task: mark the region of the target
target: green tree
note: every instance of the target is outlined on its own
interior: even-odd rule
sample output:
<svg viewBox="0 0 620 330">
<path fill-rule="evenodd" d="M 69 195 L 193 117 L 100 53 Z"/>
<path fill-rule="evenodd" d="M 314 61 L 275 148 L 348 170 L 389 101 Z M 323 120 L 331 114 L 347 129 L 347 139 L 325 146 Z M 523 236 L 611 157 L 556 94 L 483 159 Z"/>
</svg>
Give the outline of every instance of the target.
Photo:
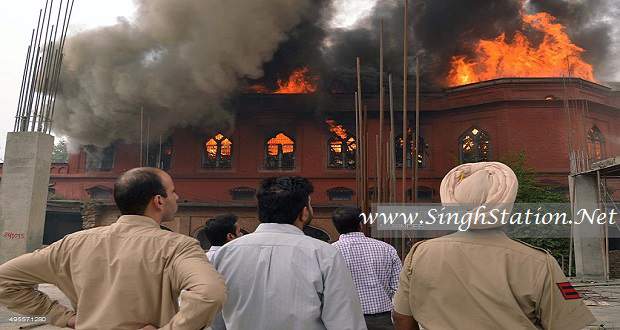
<svg viewBox="0 0 620 330">
<path fill-rule="evenodd" d="M 52 155 L 52 162 L 55 163 L 64 163 L 68 162 L 68 153 L 67 148 L 66 141 L 63 137 L 57 141 L 53 148 Z"/>
<path fill-rule="evenodd" d="M 527 243 L 544 249 L 548 251 L 561 263 L 563 258 L 566 264 L 564 269 L 567 269 L 570 241 L 569 236 L 570 230 L 570 226 L 556 225 L 510 225 L 506 227 L 508 235 Z M 569 199 L 565 194 L 555 191 L 551 187 L 543 185 L 537 182 L 535 172 L 533 169 L 527 166 L 525 153 L 522 151 L 504 158 L 501 161 L 510 167 L 517 177 L 519 185 L 518 191 L 516 199 L 516 203 L 533 203 L 537 204 L 552 203 L 568 203 Z M 534 231 L 536 235 L 531 235 Z"/>
</svg>

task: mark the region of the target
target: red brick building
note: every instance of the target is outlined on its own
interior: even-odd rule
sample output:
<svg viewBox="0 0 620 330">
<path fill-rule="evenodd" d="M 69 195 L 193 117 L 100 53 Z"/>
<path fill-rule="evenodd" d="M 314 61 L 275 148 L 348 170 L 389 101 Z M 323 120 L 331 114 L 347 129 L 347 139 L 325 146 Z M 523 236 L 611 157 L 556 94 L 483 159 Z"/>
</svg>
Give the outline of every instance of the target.
<svg viewBox="0 0 620 330">
<path fill-rule="evenodd" d="M 176 231 L 190 235 L 209 218 L 218 213 L 233 212 L 239 215 L 244 229 L 252 232 L 256 226 L 254 190 L 262 178 L 279 175 L 300 175 L 309 178 L 315 186 L 312 202 L 315 210 L 315 225 L 330 241 L 338 238 L 328 219 L 333 207 L 355 203 L 354 135 L 335 135 L 329 127 L 339 124 L 349 132 L 356 132 L 352 94 L 328 94 L 277 95 L 249 94 L 241 97 L 236 106 L 236 125 L 233 131 L 204 131 L 178 128 L 167 141 L 152 143 L 147 156 L 145 147 L 142 155 L 152 167 L 158 164 L 173 176 L 180 199 L 179 212 L 175 221 L 163 224 Z M 438 200 L 439 185 L 444 174 L 459 163 L 483 160 L 499 160 L 520 152 L 525 153 L 528 165 L 536 171 L 540 182 L 563 191 L 567 191 L 567 176 L 570 170 L 569 150 L 574 150 L 583 164 L 620 154 L 620 94 L 607 87 L 579 79 L 524 78 L 520 79 L 499 79 L 422 94 L 420 119 L 419 186 L 418 200 Z M 46 232 L 60 227 L 67 228 L 108 224 L 115 220 L 117 213 L 111 200 L 113 181 L 121 172 L 140 165 L 139 145 L 118 143 L 95 154 L 84 147 L 80 153 L 71 155 L 67 164 L 52 164 L 50 188 L 57 200 L 82 202 L 50 202 Z M 364 103 L 368 106 L 369 136 L 374 137 L 379 129 L 377 95 L 365 95 Z M 371 188 L 375 185 L 375 144 L 373 138 L 369 144 Z M 396 111 L 396 136 L 402 133 L 402 114 Z M 411 95 L 408 118 L 413 118 L 414 103 Z M 385 142 L 388 138 L 389 116 L 386 111 Z M 395 99 L 395 108 L 400 109 L 401 100 Z"/>
</svg>

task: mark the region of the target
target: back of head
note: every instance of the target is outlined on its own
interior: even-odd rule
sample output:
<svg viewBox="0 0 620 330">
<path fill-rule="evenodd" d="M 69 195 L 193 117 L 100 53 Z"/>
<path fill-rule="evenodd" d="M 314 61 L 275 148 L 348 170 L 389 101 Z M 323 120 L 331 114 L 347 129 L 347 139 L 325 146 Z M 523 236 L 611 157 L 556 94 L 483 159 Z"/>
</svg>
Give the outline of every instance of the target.
<svg viewBox="0 0 620 330">
<path fill-rule="evenodd" d="M 232 214 L 222 214 L 224 215 L 219 215 L 212 219 L 207 222 L 204 227 L 204 234 L 212 246 L 220 246 L 224 245 L 227 241 L 227 234 L 236 234 L 236 229 L 235 225 L 238 219 L 236 215 Z"/>
<path fill-rule="evenodd" d="M 143 215 L 152 198 L 159 195 L 167 198 L 166 190 L 162 181 L 161 176 L 164 172 L 155 168 L 142 167 L 132 169 L 126 172 L 119 177 L 114 186 L 114 200 L 122 215 Z"/>
<path fill-rule="evenodd" d="M 272 223 L 293 224 L 304 208 L 309 205 L 309 196 L 313 191 L 313 186 L 306 178 L 300 177 L 274 177 L 263 180 L 257 192 L 258 210 L 259 221 L 263 223 Z"/>
<path fill-rule="evenodd" d="M 361 217 L 360 216 L 362 212 L 360 208 L 356 207 L 342 207 L 335 210 L 332 215 L 332 221 L 335 227 L 340 234 L 346 234 L 352 232 L 356 232 L 360 230 Z"/>
<path fill-rule="evenodd" d="M 440 193 L 442 204 L 458 205 L 476 208 L 476 207 L 485 206 L 487 211 L 494 208 L 511 210 L 516 198 L 518 187 L 518 181 L 515 174 L 509 167 L 502 163 L 496 162 L 480 162 L 459 165 L 448 172 L 441 182 Z M 492 224 L 483 224 L 475 223 L 471 225 L 470 229 L 484 229 L 498 227 L 504 225 L 499 222 Z"/>
</svg>

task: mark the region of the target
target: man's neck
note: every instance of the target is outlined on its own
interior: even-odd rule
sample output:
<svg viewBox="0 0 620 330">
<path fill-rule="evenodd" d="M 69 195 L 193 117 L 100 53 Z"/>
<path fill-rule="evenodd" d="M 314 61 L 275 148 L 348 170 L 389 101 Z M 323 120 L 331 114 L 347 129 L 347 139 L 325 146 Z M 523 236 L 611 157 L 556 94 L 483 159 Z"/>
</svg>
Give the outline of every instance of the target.
<svg viewBox="0 0 620 330">
<path fill-rule="evenodd" d="M 156 216 L 158 215 L 154 214 L 151 212 L 146 211 L 143 216 L 148 217 L 155 221 L 156 223 L 161 224 L 162 221 L 161 216 Z"/>
</svg>

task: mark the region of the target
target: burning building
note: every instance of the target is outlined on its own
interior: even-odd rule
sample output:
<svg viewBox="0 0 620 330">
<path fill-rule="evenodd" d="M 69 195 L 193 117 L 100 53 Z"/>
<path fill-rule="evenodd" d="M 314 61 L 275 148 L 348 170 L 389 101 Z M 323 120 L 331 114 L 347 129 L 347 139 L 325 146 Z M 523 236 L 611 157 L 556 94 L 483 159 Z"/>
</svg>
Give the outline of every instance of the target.
<svg viewBox="0 0 620 330">
<path fill-rule="evenodd" d="M 53 164 L 50 188 L 58 201 L 50 202 L 49 228 L 108 225 L 118 216 L 111 199 L 114 179 L 123 171 L 143 164 L 163 168 L 173 176 L 180 199 L 178 216 L 165 226 L 190 236 L 213 215 L 225 212 L 238 213 L 243 229 L 251 232 L 257 226 L 254 193 L 261 178 L 278 175 L 303 175 L 315 184 L 313 199 L 316 219 L 308 230 L 328 241 L 338 237 L 328 218 L 336 206 L 355 203 L 360 194 L 377 198 L 376 167 L 369 166 L 368 191 L 361 191 L 356 183 L 358 141 L 354 102 L 355 78 L 353 66 L 356 55 L 362 57 L 363 102 L 368 112 L 368 164 L 376 164 L 375 136 L 379 134 L 378 40 L 377 33 L 378 21 L 367 19 L 354 29 L 328 29 L 329 1 L 296 0 L 285 6 L 273 1 L 232 4 L 213 13 L 201 1 L 185 0 L 171 8 L 169 0 L 140 1 L 136 23 L 122 21 L 117 25 L 77 34 L 67 42 L 66 64 L 55 117 L 55 130 L 82 145 L 65 164 Z M 611 25 L 596 14 L 605 12 L 604 1 L 553 6 L 541 0 L 412 1 L 411 49 L 422 65 L 418 151 L 411 142 L 416 132 L 403 132 L 402 92 L 394 93 L 396 138 L 385 147 L 395 150 L 395 167 L 419 167 L 417 201 L 437 201 L 440 180 L 448 170 L 460 163 L 504 159 L 520 152 L 526 155 L 528 165 L 535 170 L 541 183 L 563 192 L 567 190 L 567 175 L 576 168 L 585 168 L 593 162 L 620 153 L 620 93 L 600 82 L 610 55 Z M 400 38 L 402 8 L 398 2 L 379 2 L 371 16 L 386 19 L 385 69 L 394 73 L 402 70 L 402 43 L 388 40 Z M 412 201 L 412 189 L 397 192 L 396 200 Z M 414 94 L 408 96 L 408 119 L 414 117 Z M 389 141 L 389 121 L 384 121 L 382 141 Z M 403 139 L 408 143 L 406 155 L 401 154 Z M 402 183 L 401 171 L 396 171 L 397 186 Z M 437 26 L 438 19 L 451 23 Z M 207 19 L 213 15 L 230 19 Z"/>
<path fill-rule="evenodd" d="M 180 199 L 178 215 L 173 222 L 163 224 L 176 231 L 191 235 L 212 216 L 225 212 L 234 212 L 240 216 L 242 228 L 252 232 L 257 224 L 255 212 L 255 189 L 262 178 L 277 175 L 302 175 L 311 179 L 315 186 L 313 203 L 316 214 L 314 230 L 328 240 L 338 239 L 329 219 L 330 213 L 337 206 L 354 203 L 360 191 L 356 191 L 355 156 L 356 143 L 353 98 L 352 94 L 331 94 L 321 100 L 320 106 L 330 110 L 317 112 L 318 102 L 315 94 L 245 94 L 238 100 L 235 129 L 217 130 L 177 129 L 166 140 L 151 139 L 149 144 L 116 143 L 98 151 L 85 147 L 70 156 L 67 164 L 53 164 L 50 186 L 56 199 L 84 202 L 82 209 L 75 203 L 60 207 L 61 202 L 51 202 L 48 217 L 53 221 L 79 221 L 80 226 L 106 225 L 116 220 L 118 213 L 112 202 L 112 188 L 116 177 L 125 170 L 144 164 L 165 169 L 173 176 Z M 620 94 L 607 87 L 580 79 L 524 78 L 502 78 L 423 94 L 421 100 L 420 131 L 420 150 L 415 157 L 412 146 L 405 162 L 400 151 L 402 147 L 402 129 L 396 132 L 396 139 L 392 146 L 397 152 L 396 167 L 412 167 L 412 160 L 417 158 L 419 169 L 418 201 L 438 201 L 439 182 L 447 171 L 459 163 L 502 159 L 521 152 L 527 156 L 527 164 L 535 170 L 541 183 L 563 192 L 567 192 L 567 176 L 571 170 L 570 166 L 582 166 L 620 153 L 617 129 L 620 125 Z M 375 136 L 379 131 L 377 95 L 367 95 L 369 136 Z M 371 166 L 367 193 L 374 199 L 376 195 L 376 170 Z M 376 145 L 369 144 L 370 165 L 375 163 Z M 71 220 L 61 220 L 63 214 L 74 214 Z M 397 127 L 401 127 L 401 114 L 397 114 Z M 410 188 L 404 198 L 411 200 Z"/>
</svg>

